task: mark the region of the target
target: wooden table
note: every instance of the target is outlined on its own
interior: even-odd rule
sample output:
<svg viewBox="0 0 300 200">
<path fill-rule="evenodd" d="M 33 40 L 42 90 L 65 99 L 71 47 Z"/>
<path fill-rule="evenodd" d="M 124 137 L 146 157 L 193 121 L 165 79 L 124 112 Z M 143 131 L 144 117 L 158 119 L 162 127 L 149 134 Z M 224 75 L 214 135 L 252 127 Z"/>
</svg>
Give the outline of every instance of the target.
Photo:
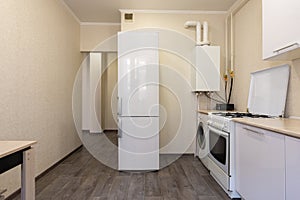
<svg viewBox="0 0 300 200">
<path fill-rule="evenodd" d="M 33 145 L 36 144 L 36 141 L 0 141 L 0 174 L 1 174 L 21 164 L 21 200 L 35 200 L 35 181 L 34 160 L 35 158 Z"/>
</svg>

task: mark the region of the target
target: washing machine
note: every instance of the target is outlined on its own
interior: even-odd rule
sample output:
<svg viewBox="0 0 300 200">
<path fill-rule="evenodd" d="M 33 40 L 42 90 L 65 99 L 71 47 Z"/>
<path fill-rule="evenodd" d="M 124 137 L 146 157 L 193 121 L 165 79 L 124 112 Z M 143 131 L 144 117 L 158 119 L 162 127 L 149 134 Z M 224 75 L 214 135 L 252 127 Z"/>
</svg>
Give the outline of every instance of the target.
<svg viewBox="0 0 300 200">
<path fill-rule="evenodd" d="M 210 169 L 210 158 L 208 157 L 209 149 L 209 144 L 208 125 L 207 123 L 208 119 L 208 115 L 206 114 L 199 113 L 198 116 L 198 122 L 196 140 L 196 153 L 200 160 L 207 169 Z"/>
</svg>

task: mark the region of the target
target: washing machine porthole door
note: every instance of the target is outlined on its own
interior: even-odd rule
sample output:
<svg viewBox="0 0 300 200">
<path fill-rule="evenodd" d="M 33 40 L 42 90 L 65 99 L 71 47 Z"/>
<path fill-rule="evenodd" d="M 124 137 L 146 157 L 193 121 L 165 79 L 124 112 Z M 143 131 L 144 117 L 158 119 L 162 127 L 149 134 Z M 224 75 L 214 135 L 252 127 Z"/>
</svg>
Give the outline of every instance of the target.
<svg viewBox="0 0 300 200">
<path fill-rule="evenodd" d="M 206 143 L 204 131 L 202 122 L 200 122 L 197 130 L 198 143 L 200 148 L 203 149 L 205 148 Z"/>
</svg>

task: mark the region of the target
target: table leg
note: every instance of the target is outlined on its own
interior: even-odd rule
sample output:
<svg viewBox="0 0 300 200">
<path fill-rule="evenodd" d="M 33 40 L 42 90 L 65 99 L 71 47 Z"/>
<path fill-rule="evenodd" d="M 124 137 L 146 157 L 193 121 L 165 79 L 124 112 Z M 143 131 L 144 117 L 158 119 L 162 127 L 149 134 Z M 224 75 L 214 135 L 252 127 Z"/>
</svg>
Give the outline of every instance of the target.
<svg viewBox="0 0 300 200">
<path fill-rule="evenodd" d="M 35 179 L 34 160 L 35 160 L 34 149 L 32 148 L 23 152 L 23 163 L 21 169 L 22 176 L 21 179 L 21 199 L 24 200 L 34 200 L 35 198 Z"/>
</svg>

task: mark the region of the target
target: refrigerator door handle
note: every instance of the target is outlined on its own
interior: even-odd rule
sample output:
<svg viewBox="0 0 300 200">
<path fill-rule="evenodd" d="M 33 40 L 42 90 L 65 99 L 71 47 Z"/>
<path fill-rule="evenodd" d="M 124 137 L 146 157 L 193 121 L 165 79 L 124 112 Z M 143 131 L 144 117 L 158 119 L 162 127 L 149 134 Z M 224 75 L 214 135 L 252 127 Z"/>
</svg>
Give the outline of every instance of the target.
<svg viewBox="0 0 300 200">
<path fill-rule="evenodd" d="M 120 97 L 118 97 L 118 113 L 117 113 L 120 117 L 122 114 L 122 98 Z"/>
<path fill-rule="evenodd" d="M 119 124 L 118 129 L 118 135 L 117 133 L 118 138 L 122 138 L 122 120 L 120 117 L 118 120 Z"/>
</svg>

